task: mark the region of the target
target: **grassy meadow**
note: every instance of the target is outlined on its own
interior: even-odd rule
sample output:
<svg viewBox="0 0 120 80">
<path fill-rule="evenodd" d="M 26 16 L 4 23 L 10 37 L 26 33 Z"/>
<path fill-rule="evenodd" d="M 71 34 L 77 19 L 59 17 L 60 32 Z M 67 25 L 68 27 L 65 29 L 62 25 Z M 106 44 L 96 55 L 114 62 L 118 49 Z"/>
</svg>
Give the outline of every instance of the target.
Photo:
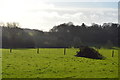
<svg viewBox="0 0 120 80">
<path fill-rule="evenodd" d="M 112 49 L 105 49 L 103 48 L 99 49 L 99 51 L 102 55 L 106 57 L 106 59 L 104 60 L 99 60 L 87 58 L 81 57 L 77 57 L 73 56 L 76 55 L 76 51 L 78 51 L 78 49 L 71 48 L 67 48 L 66 51 L 66 55 L 64 55 L 64 50 L 63 48 L 59 49 L 55 48 L 40 48 L 39 54 L 36 53 L 36 49 L 13 49 L 13 52 L 11 53 L 10 54 L 9 49 L 2 49 L 2 77 L 5 78 L 118 78 L 118 51 L 116 48 L 114 55 L 114 57 L 112 57 Z"/>
</svg>

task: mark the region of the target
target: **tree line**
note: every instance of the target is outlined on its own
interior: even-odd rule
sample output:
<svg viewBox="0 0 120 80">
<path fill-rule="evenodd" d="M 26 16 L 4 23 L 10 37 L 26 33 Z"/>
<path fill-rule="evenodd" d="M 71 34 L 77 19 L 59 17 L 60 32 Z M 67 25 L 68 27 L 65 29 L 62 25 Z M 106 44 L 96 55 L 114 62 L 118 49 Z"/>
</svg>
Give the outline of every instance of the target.
<svg viewBox="0 0 120 80">
<path fill-rule="evenodd" d="M 76 47 L 85 46 L 93 46 L 100 47 L 102 46 L 107 47 L 111 47 L 115 46 L 120 47 L 119 42 L 118 42 L 120 39 L 118 34 L 120 34 L 120 25 L 116 23 L 104 23 L 103 25 L 99 25 L 94 23 L 90 26 L 88 26 L 83 23 L 81 24 L 83 25 L 75 25 L 71 22 L 67 22 L 69 23 L 64 23 L 53 27 L 49 32 L 45 32 L 41 30 L 33 29 L 21 28 L 20 29 L 19 24 L 15 23 L 7 23 L 7 25 L 0 25 L 0 26 L 2 29 L 2 48 L 58 48 L 73 47 L 78 48 Z"/>
</svg>

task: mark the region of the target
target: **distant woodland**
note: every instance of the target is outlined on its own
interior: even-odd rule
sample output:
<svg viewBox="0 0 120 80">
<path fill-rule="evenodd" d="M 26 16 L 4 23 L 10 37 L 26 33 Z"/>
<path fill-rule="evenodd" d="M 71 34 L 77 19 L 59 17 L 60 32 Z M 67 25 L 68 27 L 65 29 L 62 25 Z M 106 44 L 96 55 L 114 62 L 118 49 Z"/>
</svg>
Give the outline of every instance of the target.
<svg viewBox="0 0 120 80">
<path fill-rule="evenodd" d="M 81 46 L 88 46 L 105 47 L 109 48 L 112 47 L 120 47 L 118 40 L 119 42 L 120 40 L 120 38 L 118 34 L 120 34 L 120 25 L 116 23 L 105 23 L 101 25 L 96 24 L 94 23 L 90 26 L 88 26 L 83 23 L 80 25 L 75 25 L 71 22 L 67 22 L 69 23 L 64 23 L 53 27 L 53 28 L 48 31 L 50 32 L 45 32 L 40 30 L 32 29 L 20 28 L 17 23 L 7 23 L 7 25 L 1 25 L 0 28 L 2 28 L 2 47 L 5 48 L 59 48 L 72 47 L 77 48 Z"/>
</svg>

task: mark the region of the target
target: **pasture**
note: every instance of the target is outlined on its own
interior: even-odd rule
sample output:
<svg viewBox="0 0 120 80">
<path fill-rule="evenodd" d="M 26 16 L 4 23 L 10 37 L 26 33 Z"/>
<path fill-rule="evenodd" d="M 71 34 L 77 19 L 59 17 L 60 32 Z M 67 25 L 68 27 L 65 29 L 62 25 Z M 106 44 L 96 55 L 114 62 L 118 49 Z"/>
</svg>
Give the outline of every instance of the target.
<svg viewBox="0 0 120 80">
<path fill-rule="evenodd" d="M 99 49 L 99 51 L 102 55 L 106 57 L 106 59 L 104 60 L 99 60 L 87 58 L 81 57 L 77 57 L 73 56 L 76 55 L 76 51 L 78 51 L 78 49 L 71 48 L 67 48 L 66 51 L 66 55 L 64 55 L 64 49 L 46 48 L 40 48 L 40 50 L 39 54 L 36 53 L 36 49 L 13 49 L 13 52 L 11 53 L 10 54 L 9 49 L 2 49 L 2 77 L 5 78 L 118 78 L 118 51 L 116 48 L 114 55 L 114 57 L 112 57 L 112 49 L 103 49 L 105 48 Z"/>
</svg>

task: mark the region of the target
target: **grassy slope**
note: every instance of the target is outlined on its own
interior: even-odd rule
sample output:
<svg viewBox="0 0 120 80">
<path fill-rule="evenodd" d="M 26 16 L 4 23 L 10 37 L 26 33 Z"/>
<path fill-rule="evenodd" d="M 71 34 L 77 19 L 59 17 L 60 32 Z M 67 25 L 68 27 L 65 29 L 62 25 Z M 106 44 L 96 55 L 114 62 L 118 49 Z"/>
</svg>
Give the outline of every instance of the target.
<svg viewBox="0 0 120 80">
<path fill-rule="evenodd" d="M 40 49 L 40 53 L 38 54 L 36 53 L 36 49 L 17 49 L 13 50 L 13 53 L 9 53 L 9 49 L 3 49 L 2 59 L 3 63 L 2 67 L 3 69 L 3 78 L 34 78 L 38 77 L 43 78 L 63 78 L 67 77 L 78 78 L 114 78 L 118 77 L 118 52 L 116 49 L 114 57 L 111 57 L 111 51 L 113 50 L 104 49 L 100 49 L 99 52 L 105 56 L 106 57 L 108 57 L 104 60 L 100 60 L 90 59 L 81 57 L 77 57 L 73 56 L 76 54 L 77 49 L 67 49 L 67 54 L 65 55 L 63 55 L 63 49 Z"/>
<path fill-rule="evenodd" d="M 2 70 L 2 65 L 1 67 L 2 63 L 2 49 L 0 49 L 0 80 L 2 78 L 2 74 L 1 76 Z"/>
</svg>

